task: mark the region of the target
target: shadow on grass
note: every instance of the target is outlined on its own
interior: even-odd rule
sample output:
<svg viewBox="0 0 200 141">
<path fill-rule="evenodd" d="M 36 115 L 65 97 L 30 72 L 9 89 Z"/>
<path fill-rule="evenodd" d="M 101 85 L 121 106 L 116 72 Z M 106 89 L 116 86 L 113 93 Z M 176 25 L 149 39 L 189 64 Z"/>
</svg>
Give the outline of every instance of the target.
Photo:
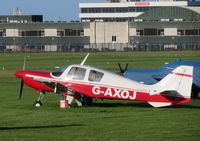
<svg viewBox="0 0 200 141">
<path fill-rule="evenodd" d="M 70 127 L 85 126 L 84 124 L 71 124 L 67 125 L 57 125 L 43 126 L 32 126 L 18 127 L 0 127 L 0 131 L 3 130 L 17 130 L 32 129 L 39 129 L 54 128 L 59 128 Z"/>
<path fill-rule="evenodd" d="M 175 105 L 175 106 L 171 106 L 170 108 L 193 108 L 193 109 L 200 109 L 200 106 L 194 106 L 194 105 Z M 168 107 L 169 108 L 169 107 Z"/>
<path fill-rule="evenodd" d="M 130 106 L 135 107 L 147 108 L 151 108 L 153 107 L 149 104 L 144 102 L 145 103 L 136 103 L 132 102 L 134 103 L 93 103 L 92 106 L 99 107 L 132 107 Z M 200 109 L 200 106 L 194 105 L 186 105 L 182 104 L 184 105 L 179 105 L 164 107 L 160 107 L 163 108 L 189 108 Z"/>
<path fill-rule="evenodd" d="M 152 107 L 147 103 L 136 103 L 132 102 L 134 103 L 93 103 L 92 106 L 99 107 L 132 107 L 130 106 L 135 107 L 146 107 L 144 108 Z"/>
</svg>

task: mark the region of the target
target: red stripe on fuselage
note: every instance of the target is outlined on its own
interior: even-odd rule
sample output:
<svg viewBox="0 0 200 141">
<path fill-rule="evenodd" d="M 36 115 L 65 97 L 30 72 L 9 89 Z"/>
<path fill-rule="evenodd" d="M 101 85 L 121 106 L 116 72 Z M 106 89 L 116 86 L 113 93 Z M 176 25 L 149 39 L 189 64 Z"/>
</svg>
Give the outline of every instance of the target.
<svg viewBox="0 0 200 141">
<path fill-rule="evenodd" d="M 186 77 L 192 77 L 192 75 L 185 74 L 172 72 L 169 74 L 173 74 Z"/>
</svg>

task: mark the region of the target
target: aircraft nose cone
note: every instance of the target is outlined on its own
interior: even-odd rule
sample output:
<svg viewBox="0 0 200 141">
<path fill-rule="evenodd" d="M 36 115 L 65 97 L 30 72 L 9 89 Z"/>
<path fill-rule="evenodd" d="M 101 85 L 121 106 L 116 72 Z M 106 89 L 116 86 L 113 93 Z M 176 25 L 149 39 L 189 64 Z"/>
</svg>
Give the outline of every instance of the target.
<svg viewBox="0 0 200 141">
<path fill-rule="evenodd" d="M 16 73 L 15 71 L 15 76 L 21 78 L 23 78 L 24 74 L 24 71 L 17 71 Z"/>
</svg>

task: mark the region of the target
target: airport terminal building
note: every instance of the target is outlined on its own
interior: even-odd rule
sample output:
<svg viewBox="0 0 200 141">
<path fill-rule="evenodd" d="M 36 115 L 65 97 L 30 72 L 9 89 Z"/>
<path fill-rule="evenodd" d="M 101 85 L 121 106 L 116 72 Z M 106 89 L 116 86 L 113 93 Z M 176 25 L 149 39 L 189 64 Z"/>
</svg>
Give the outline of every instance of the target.
<svg viewBox="0 0 200 141">
<path fill-rule="evenodd" d="M 111 0 L 105 3 L 79 3 L 80 11 L 79 16 L 82 22 L 74 21 L 69 22 L 63 21 L 43 21 L 43 15 L 22 15 L 18 14 L 10 15 L 4 15 L 0 16 L 0 52 L 13 51 L 79 51 L 131 51 L 172 50 L 200 50 L 200 2 L 183 0 L 178 1 L 168 0 L 151 1 L 129 0 Z"/>
</svg>

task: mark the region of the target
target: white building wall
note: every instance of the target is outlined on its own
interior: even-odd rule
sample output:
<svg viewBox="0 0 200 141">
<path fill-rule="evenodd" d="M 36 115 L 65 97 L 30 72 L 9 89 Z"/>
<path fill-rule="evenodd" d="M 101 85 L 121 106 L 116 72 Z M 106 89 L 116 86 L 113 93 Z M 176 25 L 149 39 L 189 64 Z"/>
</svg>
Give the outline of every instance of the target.
<svg viewBox="0 0 200 141">
<path fill-rule="evenodd" d="M 118 17 L 122 18 L 135 17 L 136 17 L 144 13 L 142 12 L 130 12 L 128 13 L 80 13 L 79 16 L 81 18 L 120 18 Z"/>
<path fill-rule="evenodd" d="M 90 34 L 90 41 L 92 43 L 128 43 L 129 33 L 128 22 L 94 22 L 90 23 L 90 33 L 88 31 L 88 34 Z M 112 36 L 116 36 L 116 41 L 112 41 Z"/>
<path fill-rule="evenodd" d="M 177 36 L 177 28 L 164 28 L 164 36 Z"/>
<path fill-rule="evenodd" d="M 90 32 L 89 30 L 88 34 L 90 37 L 90 43 L 96 43 L 96 36 L 95 38 L 96 34 L 96 29 L 95 25 L 96 27 L 96 22 L 92 22 L 91 24 L 90 22 Z"/>
<path fill-rule="evenodd" d="M 130 28 L 129 35 L 132 36 L 136 36 L 137 35 L 136 32 L 136 28 Z"/>
<path fill-rule="evenodd" d="M 43 30 L 45 31 L 45 36 L 50 37 L 57 36 L 57 29 L 47 29 Z"/>
<path fill-rule="evenodd" d="M 84 36 L 90 36 L 91 32 L 90 34 L 90 29 L 88 28 L 84 28 Z"/>
<path fill-rule="evenodd" d="M 56 46 L 58 45 L 45 45 L 45 51 L 50 52 L 56 52 L 58 47 Z"/>
<path fill-rule="evenodd" d="M 18 34 L 18 29 L 6 29 L 6 37 L 16 37 L 20 34 Z"/>
</svg>

